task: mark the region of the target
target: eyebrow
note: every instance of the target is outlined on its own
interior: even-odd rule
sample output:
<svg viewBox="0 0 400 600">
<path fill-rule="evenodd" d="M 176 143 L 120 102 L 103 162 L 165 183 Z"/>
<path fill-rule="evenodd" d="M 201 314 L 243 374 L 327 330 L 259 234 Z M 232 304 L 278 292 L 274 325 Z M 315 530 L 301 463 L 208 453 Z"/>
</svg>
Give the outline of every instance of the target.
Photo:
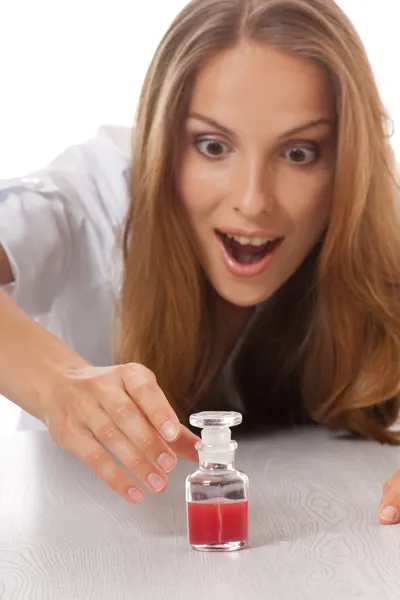
<svg viewBox="0 0 400 600">
<path fill-rule="evenodd" d="M 325 118 L 318 119 L 312 120 L 300 125 L 295 127 L 283 133 L 278 137 L 285 138 L 302 133 L 302 132 L 318 126 L 325 125 L 332 126 L 332 120 Z M 219 122 L 211 118 L 196 112 L 188 114 L 188 119 L 193 119 L 201 121 L 225 133 L 226 135 L 233 136 L 233 131 L 219 123 Z"/>
</svg>

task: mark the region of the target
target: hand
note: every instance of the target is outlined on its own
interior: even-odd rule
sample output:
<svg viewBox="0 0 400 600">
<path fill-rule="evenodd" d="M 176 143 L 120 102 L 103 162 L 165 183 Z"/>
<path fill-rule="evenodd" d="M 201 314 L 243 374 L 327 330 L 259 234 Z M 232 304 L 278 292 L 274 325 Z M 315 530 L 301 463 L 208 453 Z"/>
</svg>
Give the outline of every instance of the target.
<svg viewBox="0 0 400 600">
<path fill-rule="evenodd" d="M 101 443 L 147 488 L 153 492 L 162 492 L 167 486 L 166 474 L 175 468 L 177 461 L 176 454 L 196 462 L 198 458 L 194 445 L 199 438 L 181 424 L 156 381 L 154 374 L 144 366 L 133 363 L 111 367 L 99 368 L 88 366 L 59 376 L 50 393 L 42 403 L 42 419 L 46 424 L 54 441 L 83 461 L 115 491 L 131 502 L 138 503 L 145 499 L 144 490 L 120 467 Z"/>
<path fill-rule="evenodd" d="M 378 518 L 382 524 L 394 524 L 400 521 L 400 468 L 394 475 L 394 476 L 388 479 L 383 488 L 383 498 L 378 513 Z"/>
</svg>

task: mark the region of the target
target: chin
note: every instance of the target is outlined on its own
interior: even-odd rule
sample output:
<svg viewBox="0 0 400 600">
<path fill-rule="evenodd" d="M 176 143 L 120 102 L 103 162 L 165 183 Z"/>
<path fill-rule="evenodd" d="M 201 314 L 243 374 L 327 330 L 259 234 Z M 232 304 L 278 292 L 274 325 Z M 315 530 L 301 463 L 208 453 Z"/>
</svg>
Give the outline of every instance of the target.
<svg viewBox="0 0 400 600">
<path fill-rule="evenodd" d="M 245 308 L 253 307 L 265 301 L 275 293 L 276 289 L 258 289 L 247 284 L 242 285 L 228 286 L 221 286 L 215 287 L 218 294 L 225 300 L 231 304 L 238 307 Z"/>
</svg>

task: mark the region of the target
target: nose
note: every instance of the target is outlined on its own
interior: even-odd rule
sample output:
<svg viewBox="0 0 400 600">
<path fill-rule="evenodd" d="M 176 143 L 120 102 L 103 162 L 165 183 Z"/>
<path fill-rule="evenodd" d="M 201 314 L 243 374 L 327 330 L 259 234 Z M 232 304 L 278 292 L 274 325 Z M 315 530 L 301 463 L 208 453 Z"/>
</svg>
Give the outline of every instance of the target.
<svg viewBox="0 0 400 600">
<path fill-rule="evenodd" d="M 239 212 L 244 216 L 248 218 L 254 218 L 263 214 L 267 214 L 273 211 L 275 206 L 274 185 L 274 179 L 272 169 L 263 161 L 253 160 L 250 164 L 244 165 L 238 172 L 237 186 L 235 195 L 234 206 L 235 211 Z"/>
</svg>

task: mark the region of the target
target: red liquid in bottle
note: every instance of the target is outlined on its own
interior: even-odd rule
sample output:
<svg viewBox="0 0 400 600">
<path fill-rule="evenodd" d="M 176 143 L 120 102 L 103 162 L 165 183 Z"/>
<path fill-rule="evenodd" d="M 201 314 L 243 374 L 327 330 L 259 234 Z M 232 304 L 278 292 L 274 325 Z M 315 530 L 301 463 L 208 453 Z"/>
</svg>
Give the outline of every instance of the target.
<svg viewBox="0 0 400 600">
<path fill-rule="evenodd" d="M 193 545 L 205 545 L 222 544 L 233 542 L 246 541 L 248 537 L 248 501 L 232 501 L 224 499 L 219 499 L 218 501 L 212 500 L 197 502 L 188 502 L 188 515 L 189 543 Z"/>
</svg>

